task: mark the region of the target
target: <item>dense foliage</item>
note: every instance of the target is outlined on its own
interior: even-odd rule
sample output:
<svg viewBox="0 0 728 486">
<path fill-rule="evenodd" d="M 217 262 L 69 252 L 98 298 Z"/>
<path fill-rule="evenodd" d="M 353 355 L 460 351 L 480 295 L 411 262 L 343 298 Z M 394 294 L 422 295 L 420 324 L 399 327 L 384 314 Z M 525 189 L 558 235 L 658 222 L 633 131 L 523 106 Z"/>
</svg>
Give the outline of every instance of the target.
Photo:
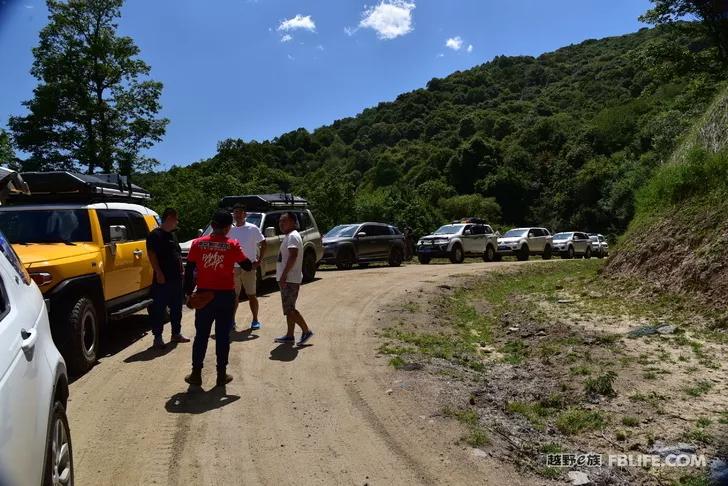
<svg viewBox="0 0 728 486">
<path fill-rule="evenodd" d="M 588 41 L 536 57 L 498 57 L 481 66 L 428 82 L 427 86 L 310 133 L 302 128 L 266 142 L 221 141 L 213 158 L 165 172 L 140 175 L 136 179 L 154 193 L 157 210 L 169 205 L 181 209 L 183 237 L 191 236 L 196 228 L 203 225 L 221 195 L 286 190 L 305 196 L 312 202 L 321 229 L 356 220 L 379 220 L 412 227 L 418 235 L 427 232 L 449 218 L 479 214 L 504 225 L 539 224 L 558 230 L 575 228 L 621 234 L 634 213 L 634 193 L 667 158 L 681 135 L 703 111 L 724 78 L 713 48 L 697 25 L 683 24 L 681 29 L 644 29 L 632 35 Z"/>
<path fill-rule="evenodd" d="M 29 113 L 23 116 L 11 117 L 9 122 L 17 147 L 32 155 L 22 163 L 25 170 L 74 170 L 130 173 L 135 170 L 149 170 L 156 162 L 140 154 L 164 136 L 167 119 L 156 118 L 163 84 L 147 79 L 151 67 L 138 58 L 139 50 L 131 38 L 117 35 L 117 24 L 123 0 L 94 0 L 63 2 L 56 0 L 47 0 L 50 22 L 41 30 L 39 44 L 32 50 L 35 58 L 31 73 L 39 81 L 32 99 L 23 103 Z"/>
</svg>

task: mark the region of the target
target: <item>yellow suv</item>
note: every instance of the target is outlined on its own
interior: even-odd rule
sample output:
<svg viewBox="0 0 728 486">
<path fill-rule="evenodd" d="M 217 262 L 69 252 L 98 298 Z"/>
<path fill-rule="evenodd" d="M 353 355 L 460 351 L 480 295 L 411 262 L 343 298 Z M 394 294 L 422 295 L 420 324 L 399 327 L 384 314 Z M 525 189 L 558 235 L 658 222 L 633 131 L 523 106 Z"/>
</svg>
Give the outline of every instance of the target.
<svg viewBox="0 0 728 486">
<path fill-rule="evenodd" d="M 159 224 L 159 218 L 155 212 L 137 203 L 149 200 L 149 194 L 123 177 L 112 175 L 83 175 L 66 172 L 30 173 L 20 174 L 30 190 L 30 195 L 17 195 L 9 199 L 7 205 L 0 207 L 0 229 L 11 243 L 28 271 L 40 288 L 48 304 L 53 338 L 72 372 L 79 374 L 91 368 L 97 359 L 100 331 L 107 321 L 124 317 L 147 308 L 151 302 L 150 295 L 153 273 L 146 249 L 146 237 Z"/>
</svg>

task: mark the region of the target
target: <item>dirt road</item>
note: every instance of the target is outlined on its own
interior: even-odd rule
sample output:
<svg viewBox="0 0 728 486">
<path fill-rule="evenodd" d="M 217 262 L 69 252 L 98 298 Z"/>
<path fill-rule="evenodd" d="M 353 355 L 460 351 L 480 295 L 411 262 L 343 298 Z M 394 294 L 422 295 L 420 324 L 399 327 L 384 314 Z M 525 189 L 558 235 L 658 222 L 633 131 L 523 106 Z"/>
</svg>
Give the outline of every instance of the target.
<svg viewBox="0 0 728 486">
<path fill-rule="evenodd" d="M 510 469 L 487 458 L 474 457 L 471 450 L 454 444 L 459 434 L 452 422 L 439 417 L 411 388 L 397 386 L 386 359 L 375 357 L 378 344 L 374 329 L 388 325 L 377 321 L 377 308 L 420 286 L 433 285 L 453 274 L 485 272 L 511 263 L 459 265 L 410 265 L 400 268 L 372 268 L 364 270 L 319 272 L 317 281 L 302 287 L 299 307 L 316 333 L 311 346 L 301 349 L 273 344 L 272 339 L 285 329 L 277 291 L 261 298 L 262 331 L 236 334 L 232 344 L 229 371 L 236 379 L 224 389 L 214 387 L 214 342 L 209 347 L 203 375 L 205 391 L 189 392 L 183 378 L 190 368 L 191 344 L 183 344 L 162 353 L 150 350 L 151 336 L 143 332 L 141 317 L 113 330 L 110 355 L 71 385 L 70 420 L 78 485 L 124 484 L 193 484 L 198 485 L 273 484 L 527 484 Z M 193 337 L 193 313 L 185 312 L 182 331 Z M 247 304 L 240 304 L 238 323 L 248 323 Z"/>
</svg>

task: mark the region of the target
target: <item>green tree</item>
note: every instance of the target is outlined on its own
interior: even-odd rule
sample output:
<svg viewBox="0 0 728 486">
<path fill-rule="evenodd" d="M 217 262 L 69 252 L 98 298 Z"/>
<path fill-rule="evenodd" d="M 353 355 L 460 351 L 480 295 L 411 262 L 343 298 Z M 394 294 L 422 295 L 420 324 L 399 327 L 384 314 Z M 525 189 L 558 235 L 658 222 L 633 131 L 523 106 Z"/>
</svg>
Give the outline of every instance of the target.
<svg viewBox="0 0 728 486">
<path fill-rule="evenodd" d="M 6 166 L 15 167 L 16 161 L 14 149 L 11 137 L 4 129 L 0 129 L 0 166 Z"/>
<path fill-rule="evenodd" d="M 108 172 L 116 170 L 125 174 L 149 168 L 157 163 L 140 153 L 162 139 L 168 120 L 156 117 L 160 107 L 161 83 L 148 79 L 150 66 L 137 57 L 140 51 L 131 38 L 117 35 L 117 25 L 123 0 L 77 0 L 66 2 L 48 0 L 49 22 L 41 31 L 39 45 L 33 49 L 35 60 L 30 73 L 39 80 L 32 99 L 23 103 L 29 112 L 27 116 L 11 117 L 9 124 L 19 148 L 30 153 L 32 157 L 23 165 L 33 169 L 82 169 L 89 173 L 99 169 Z"/>
<path fill-rule="evenodd" d="M 478 194 L 467 194 L 439 200 L 439 204 L 445 217 L 452 220 L 467 217 L 481 217 L 492 223 L 500 222 L 501 212 L 500 207 L 494 198 L 486 198 Z"/>
<path fill-rule="evenodd" d="M 641 21 L 657 25 L 666 24 L 673 24 L 683 18 L 697 17 L 701 22 L 706 32 L 715 44 L 718 50 L 719 57 L 724 64 L 728 64 L 728 2 L 724 0 L 650 0 L 655 6 L 640 17 Z"/>
</svg>

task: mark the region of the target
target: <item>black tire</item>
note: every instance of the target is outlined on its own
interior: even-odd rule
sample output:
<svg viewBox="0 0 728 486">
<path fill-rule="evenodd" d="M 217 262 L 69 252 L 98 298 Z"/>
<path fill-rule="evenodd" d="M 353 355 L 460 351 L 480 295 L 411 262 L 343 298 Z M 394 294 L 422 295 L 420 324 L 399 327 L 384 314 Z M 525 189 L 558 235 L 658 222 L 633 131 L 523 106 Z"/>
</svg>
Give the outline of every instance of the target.
<svg viewBox="0 0 728 486">
<path fill-rule="evenodd" d="M 388 263 L 390 267 L 397 267 L 401 266 L 403 260 L 403 256 L 402 251 L 398 248 L 392 248 L 389 255 L 388 259 Z"/>
<path fill-rule="evenodd" d="M 566 252 L 562 252 L 561 254 L 561 258 L 564 259 L 573 259 L 574 257 L 574 250 L 572 246 L 569 246 Z"/>
<path fill-rule="evenodd" d="M 81 295 L 70 303 L 70 309 L 66 316 L 65 322 L 61 323 L 67 334 L 63 348 L 63 356 L 71 373 L 77 375 L 83 374 L 92 368 L 97 360 L 99 344 L 100 324 L 99 311 L 93 300 L 85 295 Z"/>
<path fill-rule="evenodd" d="M 600 259 L 602 259 L 604 256 L 603 250 L 600 249 L 598 253 L 596 253 L 596 257 Z"/>
<path fill-rule="evenodd" d="M 487 245 L 485 251 L 483 255 L 483 261 L 486 262 L 491 262 L 495 261 L 496 257 L 496 252 L 493 246 L 491 245 Z"/>
<path fill-rule="evenodd" d="M 524 244 L 525 245 L 522 245 L 518 252 L 516 256 L 518 261 L 527 261 L 529 258 L 530 254 L 530 250 L 528 246 Z"/>
<path fill-rule="evenodd" d="M 494 256 L 494 261 L 497 262 L 501 262 L 503 258 L 503 255 L 496 253 L 495 258 Z"/>
<path fill-rule="evenodd" d="M 303 282 L 307 283 L 314 280 L 317 268 L 316 256 L 314 251 L 309 250 L 304 253 L 304 256 L 302 266 Z"/>
<path fill-rule="evenodd" d="M 589 247 L 588 246 L 585 252 L 584 257 L 586 259 L 590 259 L 592 256 L 591 248 Z"/>
<path fill-rule="evenodd" d="M 547 245 L 544 250 L 542 257 L 543 260 L 550 260 L 552 257 L 552 247 L 549 245 Z"/>
<path fill-rule="evenodd" d="M 368 263 L 370 262 L 360 262 L 362 263 L 358 263 L 358 267 L 364 269 L 368 268 L 370 264 Z"/>
<path fill-rule="evenodd" d="M 53 486 L 60 483 L 56 480 L 60 474 L 65 474 L 68 478 L 67 485 L 72 486 L 74 483 L 74 478 L 72 446 L 70 431 L 64 406 L 60 401 L 56 401 L 53 408 L 48 436 L 46 440 L 46 453 L 43 482 L 43 486 Z M 66 447 L 54 447 L 54 441 L 58 444 L 65 443 Z"/>
<path fill-rule="evenodd" d="M 431 258 L 426 256 L 418 255 L 418 260 L 420 264 L 422 264 L 426 265 L 430 263 L 431 259 Z"/>
<path fill-rule="evenodd" d="M 450 253 L 449 260 L 450 258 L 451 263 L 458 264 L 463 263 L 465 257 L 463 249 L 460 244 L 455 244 L 452 249 Z"/>
<path fill-rule="evenodd" d="M 337 259 L 336 266 L 339 270 L 348 270 L 352 269 L 355 262 L 354 252 L 349 248 L 342 248 L 337 255 Z"/>
</svg>

